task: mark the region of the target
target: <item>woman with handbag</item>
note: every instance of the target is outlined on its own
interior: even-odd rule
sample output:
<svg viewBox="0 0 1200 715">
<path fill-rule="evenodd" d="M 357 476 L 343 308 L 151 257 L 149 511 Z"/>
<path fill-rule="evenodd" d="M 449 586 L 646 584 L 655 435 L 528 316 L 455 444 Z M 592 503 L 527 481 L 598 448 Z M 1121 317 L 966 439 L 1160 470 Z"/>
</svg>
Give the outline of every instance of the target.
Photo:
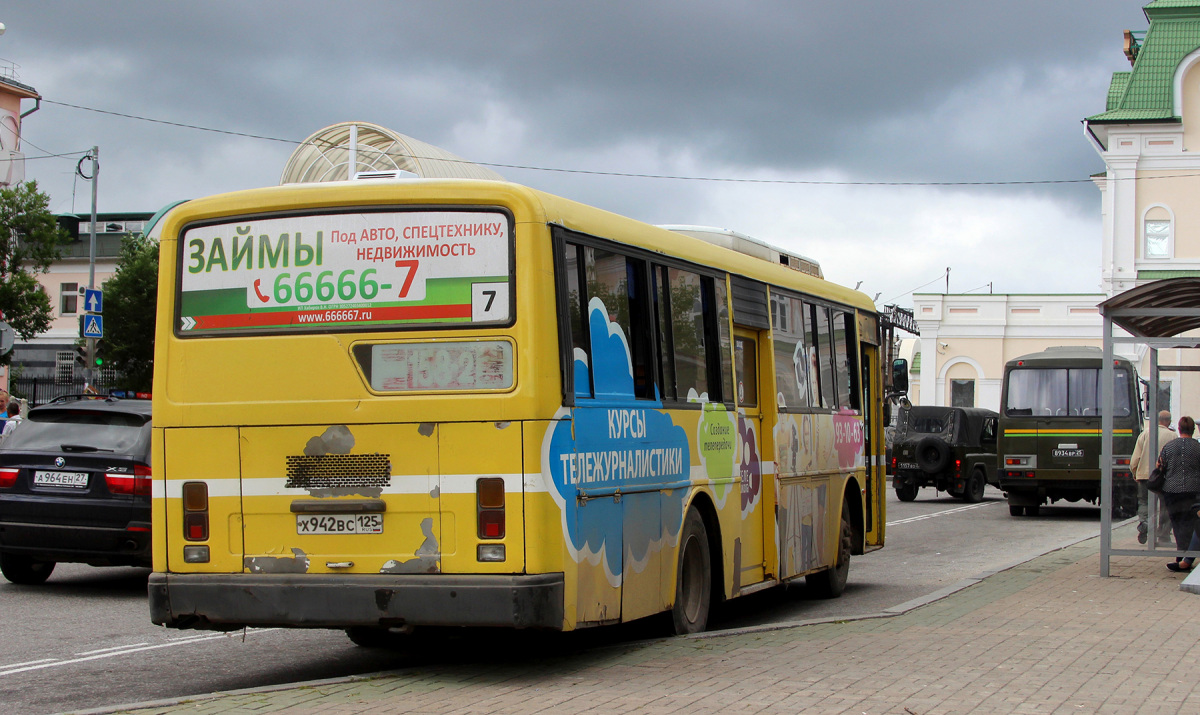
<svg viewBox="0 0 1200 715">
<path fill-rule="evenodd" d="M 1162 447 L 1157 465 L 1164 475 L 1162 494 L 1170 518 L 1177 549 L 1181 551 L 1187 551 L 1196 530 L 1197 516 L 1191 506 L 1200 499 L 1200 443 L 1194 439 L 1195 423 L 1192 418 L 1185 416 L 1178 421 L 1178 438 L 1170 441 Z M 1169 570 L 1179 572 L 1191 571 L 1193 559 L 1185 557 L 1166 564 Z"/>
</svg>

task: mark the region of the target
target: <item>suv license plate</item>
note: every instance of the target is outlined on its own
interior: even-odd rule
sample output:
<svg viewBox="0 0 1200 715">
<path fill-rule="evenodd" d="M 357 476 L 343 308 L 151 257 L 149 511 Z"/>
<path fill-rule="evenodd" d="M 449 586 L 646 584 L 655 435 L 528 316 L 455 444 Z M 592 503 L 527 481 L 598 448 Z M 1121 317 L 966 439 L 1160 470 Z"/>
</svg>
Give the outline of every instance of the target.
<svg viewBox="0 0 1200 715">
<path fill-rule="evenodd" d="M 296 515 L 296 526 L 298 534 L 379 534 L 383 532 L 381 514 L 328 514 L 324 515 Z"/>
<path fill-rule="evenodd" d="M 73 472 L 39 471 L 35 471 L 33 481 L 34 486 L 48 486 L 80 489 L 87 488 L 89 473 Z"/>
<path fill-rule="evenodd" d="M 911 470 L 915 470 L 920 469 L 916 463 L 898 463 L 897 468 L 900 469 Z"/>
</svg>

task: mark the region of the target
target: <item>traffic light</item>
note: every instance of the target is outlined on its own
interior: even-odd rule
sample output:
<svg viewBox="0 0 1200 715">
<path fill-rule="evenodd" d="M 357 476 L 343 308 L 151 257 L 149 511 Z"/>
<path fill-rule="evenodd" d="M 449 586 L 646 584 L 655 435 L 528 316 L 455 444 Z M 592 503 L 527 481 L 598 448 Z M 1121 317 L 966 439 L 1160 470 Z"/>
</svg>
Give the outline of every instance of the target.
<svg viewBox="0 0 1200 715">
<path fill-rule="evenodd" d="M 102 369 L 106 361 L 106 353 L 105 344 L 102 339 L 98 339 L 95 343 L 94 364 L 97 369 Z"/>
<path fill-rule="evenodd" d="M 77 344 L 74 349 L 75 356 L 74 357 L 76 364 L 81 367 L 88 367 L 88 351 L 86 341 L 82 344 Z"/>
</svg>

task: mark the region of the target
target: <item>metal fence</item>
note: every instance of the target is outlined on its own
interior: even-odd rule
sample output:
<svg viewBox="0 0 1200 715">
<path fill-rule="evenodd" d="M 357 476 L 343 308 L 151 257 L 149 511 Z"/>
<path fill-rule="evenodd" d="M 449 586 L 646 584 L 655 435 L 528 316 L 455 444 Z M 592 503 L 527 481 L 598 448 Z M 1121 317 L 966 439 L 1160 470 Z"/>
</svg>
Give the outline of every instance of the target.
<svg viewBox="0 0 1200 715">
<path fill-rule="evenodd" d="M 10 380 L 9 390 L 13 397 L 26 399 L 30 407 L 42 405 L 60 396 L 85 393 L 90 385 L 82 377 L 67 381 L 58 380 L 46 377 L 18 377 Z M 102 393 L 108 393 L 108 386 L 101 383 L 92 383 L 91 388 Z"/>
</svg>

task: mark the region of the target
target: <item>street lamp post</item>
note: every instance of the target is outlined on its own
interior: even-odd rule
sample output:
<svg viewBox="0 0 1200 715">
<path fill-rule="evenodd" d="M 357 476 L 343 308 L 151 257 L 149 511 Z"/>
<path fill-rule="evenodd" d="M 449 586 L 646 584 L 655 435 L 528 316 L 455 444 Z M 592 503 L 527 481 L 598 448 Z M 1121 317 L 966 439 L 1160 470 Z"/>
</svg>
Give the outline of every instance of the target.
<svg viewBox="0 0 1200 715">
<path fill-rule="evenodd" d="M 82 178 L 91 180 L 91 212 L 89 254 L 89 276 L 87 286 L 89 290 L 95 290 L 95 271 L 97 232 L 97 203 L 99 167 L 98 158 L 98 146 L 93 146 L 90 153 L 81 159 L 76 171 Z M 89 383 L 96 382 L 95 373 L 96 340 L 92 338 L 86 338 L 88 364 L 85 368 Z M 84 159 L 91 159 L 92 171 L 90 176 L 83 175 L 82 164 Z"/>
</svg>

